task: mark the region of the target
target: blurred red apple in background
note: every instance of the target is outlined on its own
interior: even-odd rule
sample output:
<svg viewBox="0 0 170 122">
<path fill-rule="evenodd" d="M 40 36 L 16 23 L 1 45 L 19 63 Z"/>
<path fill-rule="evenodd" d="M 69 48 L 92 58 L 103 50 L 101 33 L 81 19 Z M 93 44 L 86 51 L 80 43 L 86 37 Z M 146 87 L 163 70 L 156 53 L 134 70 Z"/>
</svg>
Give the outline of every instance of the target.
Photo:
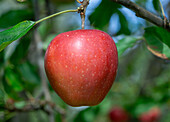
<svg viewBox="0 0 170 122">
<path fill-rule="evenodd" d="M 116 76 L 117 69 L 118 63 L 118 58 L 117 49 L 115 44 L 112 38 L 106 33 L 102 31 L 98 30 L 74 30 L 76 31 L 71 31 L 60 34 L 54 38 L 48 47 L 45 57 L 45 68 L 47 76 L 52 87 L 61 98 L 68 104 L 72 106 L 91 106 L 99 104 L 104 98 L 110 89 Z"/>
<path fill-rule="evenodd" d="M 123 108 L 119 107 L 114 107 L 114 109 L 113 107 L 109 113 L 110 120 L 113 122 L 128 122 L 129 120 L 129 115 L 128 114 Z"/>
<path fill-rule="evenodd" d="M 139 117 L 140 122 L 157 122 L 159 120 L 161 113 L 160 109 L 158 107 L 154 107 L 152 108 L 147 112 L 142 113 Z"/>
</svg>

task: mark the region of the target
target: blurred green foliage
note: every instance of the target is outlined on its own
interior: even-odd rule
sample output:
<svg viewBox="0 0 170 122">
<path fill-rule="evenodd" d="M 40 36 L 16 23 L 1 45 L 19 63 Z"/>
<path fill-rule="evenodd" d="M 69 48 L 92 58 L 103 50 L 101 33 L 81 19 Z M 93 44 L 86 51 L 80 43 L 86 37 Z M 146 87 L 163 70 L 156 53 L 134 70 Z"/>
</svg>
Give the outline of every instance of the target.
<svg viewBox="0 0 170 122">
<path fill-rule="evenodd" d="M 109 23 L 113 23 L 118 30 L 116 33 L 110 33 L 115 41 L 118 49 L 119 59 L 119 67 L 117 77 L 110 91 L 101 104 L 91 107 L 80 107 L 78 108 L 69 106 L 64 103 L 49 85 L 50 93 L 53 102 L 58 106 L 64 109 L 66 112 L 65 117 L 54 110 L 55 121 L 59 122 L 63 121 L 74 122 L 106 122 L 110 121 L 108 113 L 114 106 L 120 106 L 126 110 L 129 113 L 131 122 L 137 122 L 139 115 L 147 111 L 151 108 L 156 107 L 160 108 L 161 112 L 160 122 L 170 122 L 170 67 L 169 63 L 170 51 L 169 45 L 170 36 L 169 38 L 170 33 L 163 29 L 156 27 L 149 23 L 143 20 L 142 22 L 143 26 L 139 26 L 136 32 L 132 32 L 133 27 L 136 27 L 135 23 L 131 28 L 129 24 L 132 20 L 127 19 L 126 14 L 122 10 L 124 7 L 109 0 L 99 0 L 99 5 L 95 8 L 88 8 L 92 10 L 87 15 L 87 22 L 86 24 L 87 28 L 98 29 L 108 32 L 108 28 L 110 27 Z M 44 100 L 44 96 L 42 96 L 43 89 L 41 83 L 41 78 L 38 63 L 39 52 L 36 47 L 43 49 L 42 54 L 44 56 L 47 47 L 53 37 L 60 33 L 76 29 L 80 29 L 80 19 L 79 15 L 70 13 L 71 14 L 62 15 L 48 21 L 42 23 L 33 29 L 25 36 L 12 43 L 4 50 L 0 52 L 0 121 L 17 122 L 21 121 L 30 122 L 47 122 L 49 117 L 47 113 L 41 110 L 26 112 L 21 112 L 9 111 L 4 108 L 7 105 L 13 105 L 18 109 L 22 109 L 28 102 L 34 98 Z M 0 0 L 0 4 L 6 6 L 7 9 L 3 8 L 0 13 L 0 31 L 8 28 L 19 23 L 19 22 L 27 19 L 30 20 L 35 20 L 35 16 L 36 11 L 39 11 L 39 18 L 46 16 L 47 11 L 54 13 L 54 12 L 77 7 L 76 2 L 72 2 L 63 4 L 55 4 L 51 1 L 39 1 L 38 5 L 39 9 L 34 7 L 35 3 L 31 0 L 27 0 L 23 2 L 12 1 L 14 3 L 7 6 L 6 2 L 12 2 L 9 0 Z M 159 2 L 158 0 L 153 0 L 151 5 L 147 0 L 133 0 L 139 5 L 143 7 L 150 6 L 156 13 L 160 13 Z M 116 21 L 110 22 L 112 15 L 114 14 L 118 15 L 118 22 L 114 23 Z M 35 34 L 37 31 L 40 35 L 40 43 L 35 43 Z M 140 23 L 140 19 L 136 17 L 133 12 L 132 18 L 135 18 L 137 24 Z M 169 5 L 168 2 L 164 5 L 165 9 Z M 47 2 L 50 6 L 50 8 L 47 7 Z M 15 39 L 11 39 L 10 44 L 11 42 Z"/>
<path fill-rule="evenodd" d="M 123 13 L 119 10 L 122 6 L 110 0 L 102 0 L 102 2 L 100 4 L 95 10 L 89 17 L 90 22 L 91 20 L 92 25 L 93 25 L 97 28 L 103 30 L 103 29 L 106 25 L 108 26 L 110 20 L 112 15 L 116 13 L 118 14 L 121 27 L 118 33 L 116 34 L 124 34 L 129 35 L 130 33 L 130 29 L 128 27 L 128 23 Z"/>
<path fill-rule="evenodd" d="M 0 28 L 8 28 L 15 25 L 15 24 L 25 20 L 31 20 L 33 17 L 33 12 L 29 10 L 25 9 L 22 10 L 22 9 L 18 10 L 12 10 L 3 14 L 2 16 L 1 14 L 0 24 L 1 22 Z"/>
</svg>

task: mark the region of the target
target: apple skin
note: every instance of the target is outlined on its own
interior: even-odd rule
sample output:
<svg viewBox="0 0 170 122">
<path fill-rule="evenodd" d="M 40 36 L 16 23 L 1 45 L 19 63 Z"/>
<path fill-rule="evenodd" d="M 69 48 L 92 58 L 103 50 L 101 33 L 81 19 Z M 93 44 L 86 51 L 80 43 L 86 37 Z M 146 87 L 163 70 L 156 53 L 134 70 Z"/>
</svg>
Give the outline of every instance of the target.
<svg viewBox="0 0 170 122">
<path fill-rule="evenodd" d="M 113 122 L 128 122 L 129 120 L 129 115 L 123 108 L 119 107 L 115 107 L 111 109 L 109 113 L 110 120 Z"/>
<path fill-rule="evenodd" d="M 116 76 L 118 64 L 118 55 L 116 46 L 112 38 L 106 33 L 102 31 L 93 29 L 95 30 L 76 30 L 62 33 L 57 36 L 52 40 L 47 49 L 45 56 L 45 68 L 47 76 L 52 87 L 56 92 L 62 99 L 66 103 L 72 106 L 93 106 L 99 104 L 104 98 L 110 89 L 113 83 Z"/>
</svg>

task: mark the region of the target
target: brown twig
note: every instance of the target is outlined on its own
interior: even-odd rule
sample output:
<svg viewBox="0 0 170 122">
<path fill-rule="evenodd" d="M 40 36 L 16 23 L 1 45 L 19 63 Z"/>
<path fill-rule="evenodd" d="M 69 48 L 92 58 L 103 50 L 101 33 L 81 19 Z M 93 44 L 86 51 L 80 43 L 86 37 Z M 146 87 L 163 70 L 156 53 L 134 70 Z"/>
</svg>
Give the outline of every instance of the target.
<svg viewBox="0 0 170 122">
<path fill-rule="evenodd" d="M 46 107 L 49 106 L 59 113 L 63 116 L 65 116 L 65 110 L 57 106 L 55 106 L 57 105 L 49 101 L 32 100 L 29 101 L 25 101 L 25 106 L 24 106 L 21 108 L 16 108 L 14 105 L 14 103 L 9 105 L 8 104 L 5 106 L 5 110 L 9 111 L 10 112 L 29 112 L 33 111 L 42 110 L 48 114 L 50 114 L 49 108 L 48 110 Z"/>
<path fill-rule="evenodd" d="M 82 23 L 81 26 L 82 24 L 82 29 L 84 29 L 85 23 L 85 17 L 86 9 L 89 4 L 89 0 L 84 0 L 81 2 L 78 0 L 79 2 L 80 3 L 81 3 L 80 7 L 78 7 L 78 13 L 80 13 Z"/>
<path fill-rule="evenodd" d="M 152 13 L 139 6 L 133 2 L 132 2 L 129 0 L 111 0 L 122 5 L 128 8 L 136 13 L 136 16 L 140 17 L 160 27 L 162 27 L 169 31 L 170 31 L 170 24 L 167 19 L 166 21 L 165 21 L 159 17 Z"/>
</svg>

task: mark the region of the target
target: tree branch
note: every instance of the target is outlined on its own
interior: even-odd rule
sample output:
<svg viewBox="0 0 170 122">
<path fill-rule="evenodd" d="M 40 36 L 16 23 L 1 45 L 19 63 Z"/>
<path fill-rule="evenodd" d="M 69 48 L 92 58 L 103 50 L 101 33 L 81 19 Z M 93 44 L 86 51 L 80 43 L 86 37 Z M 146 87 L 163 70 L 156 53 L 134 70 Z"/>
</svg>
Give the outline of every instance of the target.
<svg viewBox="0 0 170 122">
<path fill-rule="evenodd" d="M 159 17 L 152 13 L 148 11 L 134 3 L 129 0 L 111 0 L 122 5 L 126 7 L 135 12 L 137 17 L 140 17 L 160 27 L 162 27 L 169 31 L 170 31 L 170 24 L 167 19 L 166 21 L 165 21 Z"/>
<path fill-rule="evenodd" d="M 57 113 L 58 112 L 63 116 L 65 116 L 65 110 L 57 106 L 55 106 L 57 105 L 49 101 L 32 100 L 30 100 L 30 101 L 26 101 L 26 105 L 21 108 L 17 108 L 14 106 L 14 102 L 13 104 L 9 104 L 8 106 L 8 103 L 5 107 L 6 110 L 12 112 L 29 112 L 33 111 L 42 110 L 48 114 L 51 114 L 51 111 L 48 111 L 50 110 L 45 107 L 49 106 L 54 109 Z"/>
</svg>

